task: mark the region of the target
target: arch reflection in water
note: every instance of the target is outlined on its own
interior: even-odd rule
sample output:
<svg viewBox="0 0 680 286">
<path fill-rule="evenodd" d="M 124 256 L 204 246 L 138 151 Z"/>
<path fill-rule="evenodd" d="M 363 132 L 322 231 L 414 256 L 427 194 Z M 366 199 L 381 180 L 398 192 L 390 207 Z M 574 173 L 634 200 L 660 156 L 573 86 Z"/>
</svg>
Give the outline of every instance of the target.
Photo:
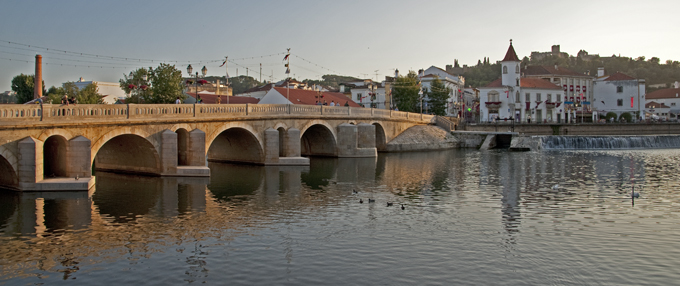
<svg viewBox="0 0 680 286">
<path fill-rule="evenodd" d="M 267 166 L 245 165 L 215 162 L 209 162 L 209 167 L 211 171 L 210 183 L 208 188 L 215 198 L 219 201 L 229 202 L 237 204 L 246 201 L 253 196 L 263 194 L 268 198 L 275 200 L 280 194 L 287 193 L 296 194 L 300 192 L 302 174 L 309 172 L 310 166 Z"/>
<path fill-rule="evenodd" d="M 98 172 L 96 185 L 93 200 L 95 205 L 102 216 L 109 217 L 115 222 L 127 222 L 148 215 L 168 218 L 185 215 L 194 212 L 203 212 L 205 208 L 206 185 L 209 179 L 200 177 L 155 177 L 128 175 L 102 172 Z"/>
<path fill-rule="evenodd" d="M 84 229 L 91 224 L 91 201 L 87 192 L 34 192 L 14 193 L 0 192 L 0 230 L 5 236 L 38 237 L 62 234 L 66 231 Z"/>
</svg>

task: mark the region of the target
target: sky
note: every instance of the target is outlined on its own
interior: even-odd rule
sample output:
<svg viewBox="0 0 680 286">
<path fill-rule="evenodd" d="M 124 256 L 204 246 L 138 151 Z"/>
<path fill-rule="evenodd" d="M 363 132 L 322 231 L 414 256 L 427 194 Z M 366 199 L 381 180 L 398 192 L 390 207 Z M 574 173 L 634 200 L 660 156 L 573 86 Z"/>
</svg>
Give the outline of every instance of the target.
<svg viewBox="0 0 680 286">
<path fill-rule="evenodd" d="M 43 56 L 43 79 L 47 87 L 59 86 L 68 81 L 76 81 L 81 77 L 88 81 L 116 82 L 131 71 L 141 67 L 156 67 L 161 62 L 173 64 L 187 77 L 186 66 L 192 64 L 194 72 L 206 65 L 208 76 L 225 76 L 228 70 L 220 66 L 226 55 L 230 58 L 227 66 L 230 77 L 247 74 L 259 80 L 262 63 L 261 79 L 278 81 L 286 77 L 283 59 L 286 49 L 290 48 L 291 75 L 297 79 L 320 79 L 323 74 L 337 74 L 382 80 L 397 69 L 402 73 L 432 66 L 444 68 L 458 59 L 460 64 L 475 65 L 480 58 L 489 57 L 492 62 L 503 59 L 511 38 L 518 57 L 529 56 L 532 51 L 549 51 L 552 45 L 561 45 L 561 51 L 574 55 L 582 49 L 592 54 L 639 57 L 680 60 L 678 35 L 680 0 L 619 1 L 547 1 L 543 0 L 489 1 L 324 1 L 174 1 L 69 1 L 10 1 L 0 0 L 0 92 L 10 90 L 12 78 L 20 74 L 35 74 L 35 54 Z"/>
</svg>

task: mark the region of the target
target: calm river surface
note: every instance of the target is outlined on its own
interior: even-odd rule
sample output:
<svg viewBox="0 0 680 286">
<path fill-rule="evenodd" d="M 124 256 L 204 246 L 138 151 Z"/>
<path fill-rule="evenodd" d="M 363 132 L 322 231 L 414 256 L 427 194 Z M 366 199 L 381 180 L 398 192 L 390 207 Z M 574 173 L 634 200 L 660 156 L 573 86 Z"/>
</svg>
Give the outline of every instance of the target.
<svg viewBox="0 0 680 286">
<path fill-rule="evenodd" d="M 75 284 L 85 285 L 184 284 L 197 283 L 251 285 L 558 285 L 570 284 L 609 285 L 668 285 L 680 282 L 680 150 L 557 151 L 529 152 L 455 150 L 438 152 L 384 154 L 372 159 L 337 159 L 313 158 L 309 167 L 261 167 L 211 163 L 211 179 L 154 178 L 98 173 L 96 189 L 89 193 L 0 193 L 0 285 Z M 632 203 L 630 195 L 632 179 L 641 196 Z"/>
</svg>

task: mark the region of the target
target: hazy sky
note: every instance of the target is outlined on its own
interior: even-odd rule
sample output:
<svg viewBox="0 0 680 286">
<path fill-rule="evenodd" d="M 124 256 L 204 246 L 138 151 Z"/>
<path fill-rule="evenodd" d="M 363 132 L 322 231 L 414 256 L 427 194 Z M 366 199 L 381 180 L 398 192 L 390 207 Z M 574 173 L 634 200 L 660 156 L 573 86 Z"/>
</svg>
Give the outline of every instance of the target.
<svg viewBox="0 0 680 286">
<path fill-rule="evenodd" d="M 282 59 L 286 48 L 291 48 L 291 74 L 300 79 L 319 79 L 321 75 L 331 73 L 376 79 L 376 69 L 380 80 L 397 68 L 404 72 L 434 65 L 443 68 L 458 58 L 460 64 L 475 64 L 479 58 L 488 57 L 493 61 L 502 59 L 511 39 L 519 57 L 529 56 L 531 51 L 548 51 L 552 45 L 559 44 L 564 52 L 574 55 L 582 48 L 592 54 L 657 57 L 663 62 L 669 59 L 679 60 L 680 0 L 625 1 L 547 1 L 543 0 L 491 1 L 191 1 L 23 1 L 0 1 L 0 91 L 11 90 L 11 79 L 20 73 L 34 74 L 34 55 L 43 55 L 43 78 L 47 87 L 79 79 L 115 82 L 135 68 L 157 66 L 159 61 L 173 62 L 186 76 L 186 66 L 191 62 L 196 71 L 206 64 L 209 75 L 225 75 L 225 68 L 218 68 L 224 56 L 229 56 L 229 75 L 245 74 L 248 66 L 250 75 L 259 79 L 259 64 L 262 63 L 262 79 L 280 80 L 285 77 Z M 27 47 L 8 42 L 32 45 Z M 129 58 L 112 59 L 101 56 Z M 99 56 L 78 55 L 74 52 Z M 154 61 L 135 61 L 131 58 Z"/>
</svg>

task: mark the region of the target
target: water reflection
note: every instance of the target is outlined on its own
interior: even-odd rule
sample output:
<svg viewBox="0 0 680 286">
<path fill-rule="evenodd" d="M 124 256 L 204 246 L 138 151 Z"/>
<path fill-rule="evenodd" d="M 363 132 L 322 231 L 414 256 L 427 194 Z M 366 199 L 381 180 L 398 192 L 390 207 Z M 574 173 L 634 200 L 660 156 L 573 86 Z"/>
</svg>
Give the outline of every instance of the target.
<svg viewBox="0 0 680 286">
<path fill-rule="evenodd" d="M 42 237 L 63 234 L 65 230 L 72 231 L 86 228 L 90 223 L 91 203 L 87 192 L 37 192 L 15 193 L 3 192 L 0 196 L 3 211 L 0 214 L 0 231 L 6 236 L 20 237 L 35 236 Z"/>
<path fill-rule="evenodd" d="M 96 189 L 90 193 L 0 193 L 0 229 L 5 236 L 0 244 L 1 279 L 40 283 L 53 282 L 58 278 L 34 278 L 45 274 L 60 273 L 58 279 L 88 278 L 94 271 L 105 277 L 127 276 L 144 282 L 149 272 L 187 282 L 234 281 L 238 284 L 262 284 L 266 276 L 299 284 L 315 281 L 354 284 L 393 284 L 416 284 L 424 276 L 439 284 L 459 278 L 472 284 L 489 284 L 504 278 L 510 284 L 559 284 L 567 280 L 577 284 L 638 284 L 629 273 L 613 277 L 613 269 L 624 268 L 628 259 L 646 262 L 638 266 L 663 278 L 677 278 L 677 274 L 658 270 L 680 262 L 677 257 L 666 254 L 680 248 L 676 240 L 679 195 L 674 190 L 680 187 L 680 175 L 675 171 L 680 151 L 626 151 L 604 152 L 581 151 L 512 153 L 500 151 L 453 150 L 442 152 L 382 154 L 376 158 L 312 158 L 310 167 L 256 166 L 210 163 L 211 178 L 165 178 L 122 175 L 98 172 Z M 644 190 L 633 208 L 629 194 L 632 183 Z M 641 247 L 619 253 L 620 245 L 633 242 Z M 376 204 L 358 203 L 359 198 L 377 199 Z M 142 265 L 154 271 L 131 272 Z M 646 247 L 664 241 L 659 250 Z M 374 266 L 367 268 L 355 267 L 363 262 Z M 676 280 L 662 278 L 657 285 Z M 385 206 L 387 201 L 397 202 L 394 207 Z M 398 261 L 414 262 L 403 267 Z"/>
<path fill-rule="evenodd" d="M 194 212 L 202 212 L 205 208 L 205 192 L 208 178 L 200 178 L 156 177 L 127 175 L 103 172 L 97 172 L 96 187 L 93 197 L 94 202 L 100 214 L 116 223 L 125 223 L 137 220 L 138 218 L 150 215 L 157 217 L 171 218 Z"/>
</svg>

